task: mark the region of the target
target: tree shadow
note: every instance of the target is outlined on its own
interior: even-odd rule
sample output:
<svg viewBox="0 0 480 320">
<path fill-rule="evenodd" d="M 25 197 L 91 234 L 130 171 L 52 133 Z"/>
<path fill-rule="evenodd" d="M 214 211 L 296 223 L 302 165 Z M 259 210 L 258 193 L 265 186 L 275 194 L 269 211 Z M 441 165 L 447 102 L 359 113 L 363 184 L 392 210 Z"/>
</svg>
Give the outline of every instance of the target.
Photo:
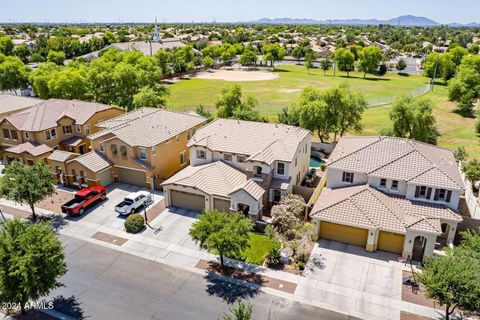
<svg viewBox="0 0 480 320">
<path fill-rule="evenodd" d="M 455 109 L 451 111 L 453 113 L 461 116 L 465 118 L 467 118 L 474 119 L 475 117 L 476 116 L 472 113 L 465 113 L 458 109 Z"/>
<path fill-rule="evenodd" d="M 53 308 L 57 311 L 79 320 L 90 318 L 84 314 L 82 307 L 81 309 L 81 304 L 75 296 L 65 297 L 62 295 L 53 298 Z"/>
<path fill-rule="evenodd" d="M 260 286 L 248 285 L 243 286 L 241 285 L 228 282 L 220 278 L 219 276 L 212 273 L 208 273 L 205 277 L 207 281 L 207 285 L 206 292 L 211 296 L 215 296 L 220 298 L 229 304 L 234 304 L 237 300 L 242 299 L 252 298 L 260 293 Z"/>
<path fill-rule="evenodd" d="M 404 77 L 410 77 L 410 74 L 402 72 L 398 72 L 398 75 Z"/>
<path fill-rule="evenodd" d="M 292 71 L 284 69 L 276 68 L 271 70 L 273 71 L 272 72 L 287 73 Z"/>
<path fill-rule="evenodd" d="M 392 79 L 387 78 L 383 78 L 375 77 L 377 78 L 370 77 L 366 77 L 364 78 L 363 79 L 363 80 L 372 81 L 389 81 Z"/>
</svg>

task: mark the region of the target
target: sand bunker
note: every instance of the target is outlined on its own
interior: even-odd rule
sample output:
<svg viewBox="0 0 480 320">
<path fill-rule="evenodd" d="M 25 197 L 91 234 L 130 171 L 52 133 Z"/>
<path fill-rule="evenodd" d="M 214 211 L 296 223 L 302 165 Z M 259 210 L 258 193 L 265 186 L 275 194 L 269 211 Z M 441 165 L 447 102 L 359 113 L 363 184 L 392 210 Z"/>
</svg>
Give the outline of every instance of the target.
<svg viewBox="0 0 480 320">
<path fill-rule="evenodd" d="M 196 75 L 196 78 L 213 80 L 236 81 L 259 81 L 272 80 L 278 78 L 279 76 L 277 73 L 261 71 L 253 71 L 231 70 L 215 70 L 217 71 L 206 72 L 202 72 Z"/>
</svg>

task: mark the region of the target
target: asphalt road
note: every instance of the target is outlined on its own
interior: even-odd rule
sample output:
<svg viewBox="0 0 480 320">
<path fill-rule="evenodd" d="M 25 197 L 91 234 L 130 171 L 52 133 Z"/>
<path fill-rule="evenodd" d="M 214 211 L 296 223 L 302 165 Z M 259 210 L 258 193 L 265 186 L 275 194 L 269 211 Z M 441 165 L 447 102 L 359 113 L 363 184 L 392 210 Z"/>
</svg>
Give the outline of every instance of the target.
<svg viewBox="0 0 480 320">
<path fill-rule="evenodd" d="M 243 299 L 253 304 L 254 315 L 256 320 L 271 319 L 280 320 L 333 319 L 352 319 L 346 316 L 272 295 L 238 286 L 168 266 L 62 235 L 61 239 L 66 245 L 68 272 L 60 281 L 66 286 L 56 289 L 46 300 L 54 300 L 55 309 L 79 319 L 119 320 L 124 319 L 163 319 L 187 320 L 202 319 L 217 319 L 223 315 L 236 299 Z"/>
</svg>

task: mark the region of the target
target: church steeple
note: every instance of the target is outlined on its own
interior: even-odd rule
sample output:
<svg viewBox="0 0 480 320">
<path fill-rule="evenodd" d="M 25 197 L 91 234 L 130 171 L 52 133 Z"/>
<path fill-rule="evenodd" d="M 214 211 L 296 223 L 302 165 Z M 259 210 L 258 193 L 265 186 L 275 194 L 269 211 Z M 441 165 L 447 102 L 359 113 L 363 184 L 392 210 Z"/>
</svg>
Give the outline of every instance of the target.
<svg viewBox="0 0 480 320">
<path fill-rule="evenodd" d="M 153 37 L 152 41 L 156 43 L 161 43 L 161 39 L 159 29 L 157 23 L 157 19 L 155 16 L 155 23 Z"/>
</svg>

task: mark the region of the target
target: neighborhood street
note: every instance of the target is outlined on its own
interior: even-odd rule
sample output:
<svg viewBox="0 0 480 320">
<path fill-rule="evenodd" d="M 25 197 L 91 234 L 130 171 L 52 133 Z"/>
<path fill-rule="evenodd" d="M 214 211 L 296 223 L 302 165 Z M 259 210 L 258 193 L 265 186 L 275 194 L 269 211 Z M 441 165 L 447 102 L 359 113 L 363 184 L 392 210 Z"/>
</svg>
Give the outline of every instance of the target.
<svg viewBox="0 0 480 320">
<path fill-rule="evenodd" d="M 234 300 L 252 298 L 255 319 L 353 319 L 347 316 L 264 293 L 259 291 L 229 284 L 219 280 L 206 278 L 201 275 L 178 269 L 90 243 L 65 236 L 60 236 L 66 247 L 68 274 L 60 280 L 65 286 L 54 291 L 47 300 L 54 299 L 56 310 L 70 314 L 73 318 L 84 319 L 173 319 L 216 319 L 222 316 Z"/>
</svg>

